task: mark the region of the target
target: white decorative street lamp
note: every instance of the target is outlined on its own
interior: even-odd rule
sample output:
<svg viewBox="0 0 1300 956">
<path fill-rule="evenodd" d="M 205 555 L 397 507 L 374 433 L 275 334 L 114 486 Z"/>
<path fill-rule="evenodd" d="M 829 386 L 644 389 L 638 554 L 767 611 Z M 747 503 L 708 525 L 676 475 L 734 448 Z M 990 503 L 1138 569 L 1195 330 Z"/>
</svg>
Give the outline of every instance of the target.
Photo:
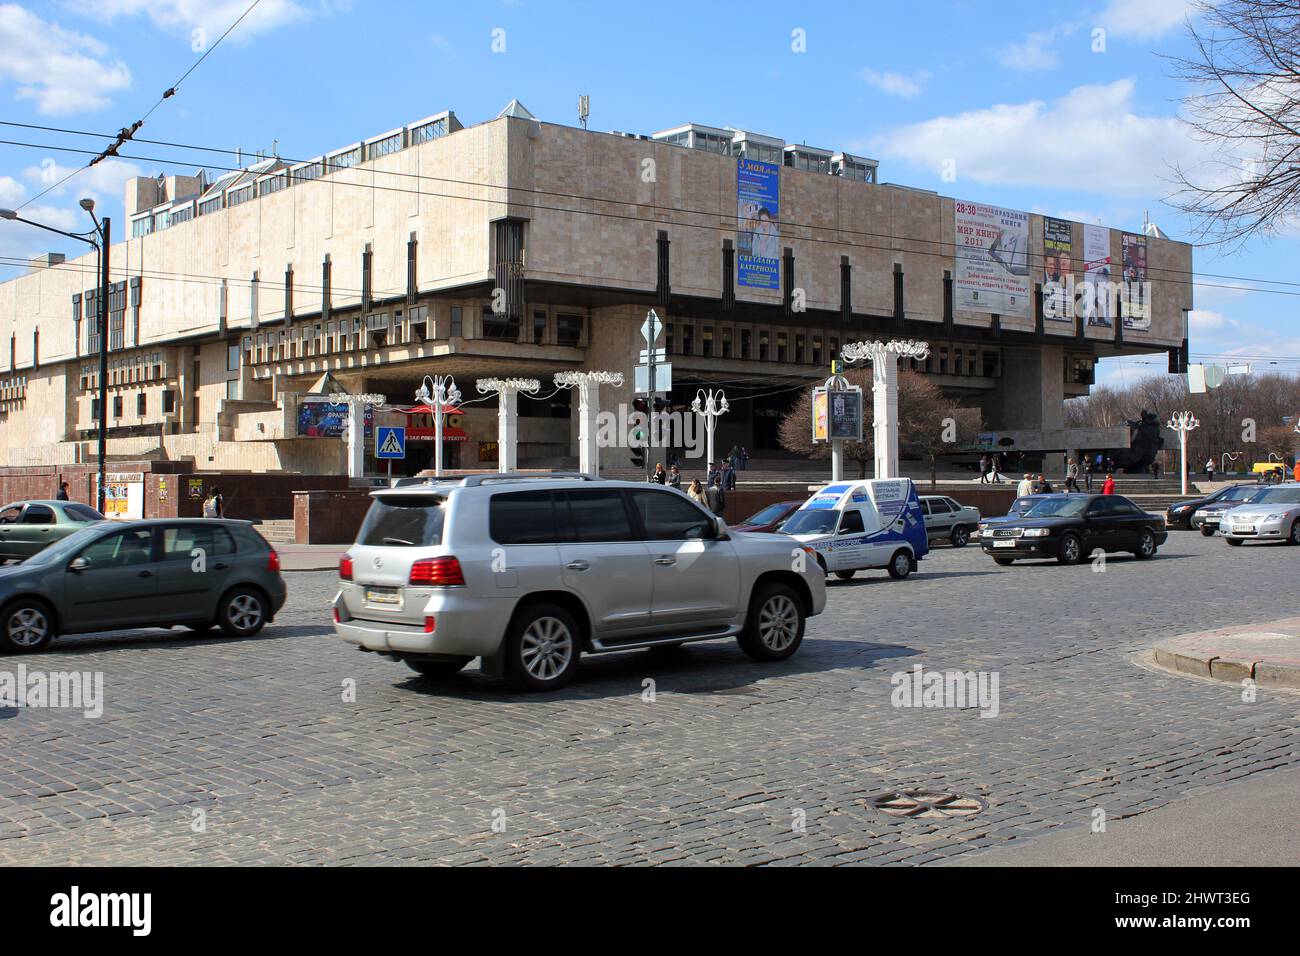
<svg viewBox="0 0 1300 956">
<path fill-rule="evenodd" d="M 700 389 L 692 403 L 692 410 L 705 418 L 706 436 L 706 473 L 712 466 L 714 462 L 714 434 L 717 417 L 729 411 L 729 404 L 722 389 L 717 391 Z"/>
<path fill-rule="evenodd" d="M 598 391 L 600 385 L 610 385 L 620 388 L 624 383 L 624 373 L 597 370 L 587 371 L 574 371 L 555 372 L 553 381 L 558 388 L 578 388 L 579 406 L 579 468 L 582 473 L 598 477 L 600 471 L 597 421 L 599 413 Z"/>
<path fill-rule="evenodd" d="M 386 395 L 371 393 L 356 394 L 341 392 L 332 392 L 329 400 L 335 404 L 342 404 L 347 407 L 346 440 L 348 463 L 348 474 L 350 478 L 362 478 L 365 474 L 364 451 L 364 424 L 366 407 L 381 406 L 386 403 Z M 357 413 L 360 408 L 361 414 Z"/>
<path fill-rule="evenodd" d="M 496 394 L 498 398 L 498 471 L 503 474 L 515 471 L 517 466 L 517 398 L 519 391 L 534 396 L 540 389 L 540 382 L 535 379 L 513 378 L 485 378 L 476 381 L 476 390 L 481 394 Z"/>
<path fill-rule="evenodd" d="M 1168 428 L 1178 433 L 1180 444 L 1181 484 L 1181 494 L 1185 496 L 1187 492 L 1187 437 L 1188 433 L 1198 427 L 1200 423 L 1190 411 L 1174 412 L 1166 424 Z"/>
<path fill-rule="evenodd" d="M 924 360 L 930 355 L 930 347 L 927 342 L 912 340 L 893 340 L 888 342 L 855 342 L 845 344 L 840 353 L 842 359 L 850 364 L 862 361 L 870 361 L 873 368 L 873 422 L 875 478 L 897 478 L 899 469 L 898 446 L 898 359 Z"/>
<path fill-rule="evenodd" d="M 446 405 L 455 406 L 461 399 L 461 394 L 452 375 L 426 376 L 415 393 L 416 401 L 429 407 L 435 423 L 435 477 L 442 477 L 443 469 L 443 429 L 444 409 Z"/>
</svg>

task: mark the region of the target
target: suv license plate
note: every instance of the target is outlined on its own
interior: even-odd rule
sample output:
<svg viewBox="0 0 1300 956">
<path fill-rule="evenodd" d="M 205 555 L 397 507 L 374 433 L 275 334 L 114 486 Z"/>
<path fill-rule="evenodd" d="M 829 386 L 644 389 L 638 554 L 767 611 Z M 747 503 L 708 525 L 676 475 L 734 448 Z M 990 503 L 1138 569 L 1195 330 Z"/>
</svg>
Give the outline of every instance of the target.
<svg viewBox="0 0 1300 956">
<path fill-rule="evenodd" d="M 365 594 L 367 604 L 401 608 L 402 601 L 400 592 L 394 588 L 367 588 Z"/>
<path fill-rule="evenodd" d="M 1017 542 L 1013 539 L 1011 540 L 995 540 L 993 544 L 995 548 L 1015 547 Z"/>
</svg>

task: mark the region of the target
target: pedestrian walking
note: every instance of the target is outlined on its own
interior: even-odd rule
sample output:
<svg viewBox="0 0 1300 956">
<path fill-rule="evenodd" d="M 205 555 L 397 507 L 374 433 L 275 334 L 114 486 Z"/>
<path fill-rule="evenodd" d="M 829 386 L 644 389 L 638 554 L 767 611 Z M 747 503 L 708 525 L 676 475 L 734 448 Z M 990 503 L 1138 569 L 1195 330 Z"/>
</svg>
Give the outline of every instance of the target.
<svg viewBox="0 0 1300 956">
<path fill-rule="evenodd" d="M 1052 486 L 1049 480 L 1042 474 L 1037 475 L 1037 482 L 1035 494 L 1049 494 L 1053 492 Z"/>
<path fill-rule="evenodd" d="M 69 500 L 69 496 L 68 491 L 69 485 L 67 481 L 61 481 L 56 496 L 56 500 L 64 501 Z"/>
<path fill-rule="evenodd" d="M 705 483 L 706 487 L 720 480 L 720 468 L 717 463 L 711 462 L 707 464 Z"/>
<path fill-rule="evenodd" d="M 663 485 L 667 484 L 667 473 L 662 462 L 656 464 L 655 470 L 650 479 L 651 482 Z"/>
<path fill-rule="evenodd" d="M 1159 480 L 1161 472 L 1161 463 L 1157 460 L 1152 462 L 1151 471 L 1154 480 Z"/>
<path fill-rule="evenodd" d="M 699 479 L 693 479 L 688 487 L 687 492 L 688 497 L 702 505 L 708 506 L 704 490 Z"/>
<path fill-rule="evenodd" d="M 1300 482 L 1300 458 L 1298 458 L 1295 465 L 1293 473 L 1293 477 L 1295 481 Z"/>
<path fill-rule="evenodd" d="M 1072 458 L 1067 458 L 1065 474 L 1065 491 L 1078 493 L 1078 480 L 1079 468 L 1077 462 Z"/>
<path fill-rule="evenodd" d="M 675 463 L 670 468 L 668 480 L 668 485 L 680 490 L 681 486 L 681 475 L 679 466 Z"/>
<path fill-rule="evenodd" d="M 990 458 L 986 455 L 982 455 L 979 461 L 980 483 L 988 483 L 989 478 L 988 474 L 990 466 Z"/>
<path fill-rule="evenodd" d="M 1104 495 L 1111 495 L 1115 494 L 1115 482 L 1112 474 L 1108 473 L 1102 487 L 1101 493 Z"/>
<path fill-rule="evenodd" d="M 990 460 L 991 475 L 990 482 L 1000 482 L 1003 477 L 1001 473 L 1002 461 L 1000 454 L 994 453 Z"/>
<path fill-rule="evenodd" d="M 720 517 L 725 515 L 726 501 L 725 493 L 720 483 L 714 482 L 709 485 L 705 492 L 707 504 L 712 513 Z"/>
<path fill-rule="evenodd" d="M 1211 458 L 1206 461 L 1205 469 L 1206 471 L 1208 480 L 1212 482 L 1214 480 L 1215 466 L 1215 461 Z"/>
<path fill-rule="evenodd" d="M 749 458 L 749 454 L 747 450 L 744 446 L 741 446 L 740 453 L 740 464 L 741 470 L 747 470 Z"/>
<path fill-rule="evenodd" d="M 739 470 L 740 462 L 741 455 L 739 446 L 734 445 L 728 454 L 728 460 L 733 471 Z"/>
<path fill-rule="evenodd" d="M 721 484 L 725 492 L 735 490 L 736 484 L 736 470 L 729 460 L 723 463 L 721 473 Z"/>
<path fill-rule="evenodd" d="M 1084 468 L 1086 490 L 1092 491 L 1094 467 L 1092 458 L 1088 457 L 1085 462 L 1085 470 Z"/>
<path fill-rule="evenodd" d="M 1034 494 L 1032 476 L 1026 473 L 1018 484 L 1017 489 L 1017 497 L 1026 497 Z"/>
<path fill-rule="evenodd" d="M 223 518 L 224 500 L 219 488 L 214 485 L 203 504 L 203 516 L 206 518 Z"/>
</svg>

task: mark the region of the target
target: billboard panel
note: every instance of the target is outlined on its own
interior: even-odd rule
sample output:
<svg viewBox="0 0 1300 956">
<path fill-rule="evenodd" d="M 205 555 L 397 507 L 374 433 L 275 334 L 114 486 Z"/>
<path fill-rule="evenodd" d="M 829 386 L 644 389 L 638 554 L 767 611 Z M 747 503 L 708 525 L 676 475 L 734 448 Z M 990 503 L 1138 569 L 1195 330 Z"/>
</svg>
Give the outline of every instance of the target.
<svg viewBox="0 0 1300 956">
<path fill-rule="evenodd" d="M 780 166 L 741 158 L 737 167 L 737 211 L 738 221 L 737 244 L 737 281 L 740 286 L 776 290 L 780 288 L 780 259 L 779 208 Z"/>
<path fill-rule="evenodd" d="M 345 434 L 348 411 L 347 404 L 306 398 L 299 402 L 297 422 L 297 434 L 301 437 L 341 437 Z M 364 426 L 365 437 L 370 437 L 373 427 L 374 411 L 372 406 L 367 405 L 365 409 Z"/>
<path fill-rule="evenodd" d="M 1145 236 L 1122 233 L 1123 324 L 1125 329 L 1146 330 L 1150 328 L 1150 314 L 1149 287 L 1147 283 L 1147 245 Z"/>
<path fill-rule="evenodd" d="M 958 310 L 994 313 L 999 315 L 1028 316 L 1030 299 L 1029 258 L 1029 215 L 1025 213 L 960 200 L 955 202 L 956 256 L 954 275 L 954 308 Z"/>
<path fill-rule="evenodd" d="M 1111 258 L 1109 228 L 1092 225 L 1084 225 L 1084 246 L 1085 280 L 1083 300 L 1083 307 L 1087 325 L 1108 328 L 1112 326 L 1115 302 Z"/>
<path fill-rule="evenodd" d="M 1044 216 L 1043 224 L 1044 292 L 1043 310 L 1045 319 L 1070 322 L 1074 316 L 1072 297 L 1073 251 L 1071 222 Z"/>
</svg>

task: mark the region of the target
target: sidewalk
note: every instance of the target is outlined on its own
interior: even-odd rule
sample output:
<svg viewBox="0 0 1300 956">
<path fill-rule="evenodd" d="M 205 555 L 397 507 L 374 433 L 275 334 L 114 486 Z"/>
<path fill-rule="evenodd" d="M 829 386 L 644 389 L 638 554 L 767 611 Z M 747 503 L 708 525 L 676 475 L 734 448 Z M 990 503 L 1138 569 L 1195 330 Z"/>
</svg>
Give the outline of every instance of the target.
<svg viewBox="0 0 1300 956">
<path fill-rule="evenodd" d="M 1157 643 L 1154 648 L 1155 663 L 1168 669 L 1207 678 L 1236 682 L 1251 678 L 1259 685 L 1300 690 L 1300 616 L 1254 625 L 1232 626 L 1168 638 Z"/>
<path fill-rule="evenodd" d="M 283 543 L 273 543 L 272 546 L 280 557 L 282 571 L 303 571 L 336 570 L 340 559 L 349 546 L 344 544 L 310 545 Z"/>
</svg>

